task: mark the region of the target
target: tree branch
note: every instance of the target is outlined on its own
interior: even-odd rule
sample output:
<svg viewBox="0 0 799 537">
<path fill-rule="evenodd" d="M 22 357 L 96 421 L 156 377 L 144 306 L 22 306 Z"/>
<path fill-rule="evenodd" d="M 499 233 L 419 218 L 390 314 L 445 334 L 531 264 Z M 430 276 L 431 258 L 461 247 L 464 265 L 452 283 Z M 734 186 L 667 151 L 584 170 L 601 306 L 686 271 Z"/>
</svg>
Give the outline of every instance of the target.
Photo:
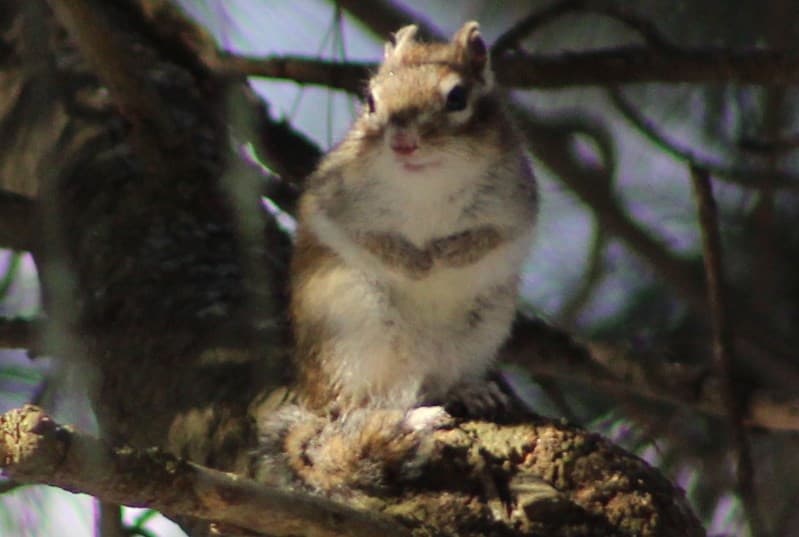
<svg viewBox="0 0 799 537">
<path fill-rule="evenodd" d="M 365 2 L 358 0 L 336 0 L 336 4 L 361 22 L 380 39 L 385 40 L 401 27 L 410 24 L 416 24 L 419 28 L 419 32 L 421 36 L 438 40 L 446 39 L 444 34 L 423 16 L 402 6 L 398 3 L 387 0 L 373 0 L 369 2 Z"/>
<path fill-rule="evenodd" d="M 571 292 L 557 314 L 561 326 L 570 326 L 574 324 L 577 316 L 592 296 L 605 272 L 604 268 L 605 254 L 607 243 L 607 235 L 601 226 L 594 225 L 594 232 L 586 263 L 586 267 L 578 285 Z"/>
<path fill-rule="evenodd" d="M 796 82 L 799 78 L 794 70 L 787 72 L 789 64 L 796 65 L 799 61 L 798 55 L 785 52 L 756 50 L 736 51 L 724 48 L 688 49 L 670 41 L 651 20 L 642 17 L 629 8 L 583 0 L 564 0 L 529 14 L 499 38 L 493 47 L 492 54 L 496 59 L 498 79 L 507 86 L 550 88 L 572 85 L 615 85 L 646 82 L 675 83 L 748 83 L 763 84 Z M 527 54 L 519 49 L 520 41 L 537 29 L 569 13 L 593 14 L 612 18 L 639 34 L 647 46 L 627 46 L 546 56 Z M 508 50 L 513 50 L 512 54 L 503 54 Z"/>
<path fill-rule="evenodd" d="M 276 56 L 258 57 L 226 53 L 216 58 L 211 66 L 221 76 L 251 76 L 289 80 L 301 84 L 319 85 L 360 95 L 371 70 L 375 68 L 377 64 L 366 62 L 336 62 L 308 57 L 286 56 Z"/>
<path fill-rule="evenodd" d="M 710 176 L 706 170 L 691 166 L 691 178 L 697 203 L 703 248 L 703 253 L 707 285 L 707 292 L 712 328 L 713 356 L 717 373 L 720 375 L 722 400 L 727 411 L 731 432 L 732 446 L 737 462 L 736 474 L 738 491 L 743 501 L 751 531 L 755 537 L 765 536 L 762 519 L 759 513 L 754 486 L 754 471 L 748 438 L 743 426 L 743 412 L 740 395 L 736 390 L 734 384 L 735 373 L 734 368 L 732 329 L 728 316 L 728 302 L 723 267 L 721 238 L 719 233 L 717 208 L 713 194 Z"/>
<path fill-rule="evenodd" d="M 492 60 L 497 80 L 506 87 L 522 89 L 553 89 L 577 86 L 612 86 L 643 83 L 749 84 L 770 85 L 775 84 L 796 85 L 799 81 L 799 56 L 790 53 L 766 50 L 736 51 L 725 49 L 702 49 L 665 53 L 642 46 L 629 46 L 598 50 L 552 54 L 507 53 Z M 295 81 L 299 83 L 327 86 L 355 93 L 359 92 L 370 69 L 374 69 L 375 64 L 318 60 L 295 56 L 271 56 L 262 58 L 232 55 L 225 55 L 219 59 L 218 72 L 228 76 L 262 76 Z"/>
<path fill-rule="evenodd" d="M 283 491 L 232 475 L 180 460 L 159 450 L 111 449 L 100 440 L 58 425 L 36 407 L 28 405 L 0 416 L 0 465 L 18 482 L 50 484 L 70 491 L 88 493 L 106 501 L 132 506 L 154 508 L 172 516 L 183 515 L 227 524 L 263 534 L 282 536 L 305 534 L 331 537 L 345 535 L 355 537 L 381 535 L 388 537 L 401 537 L 409 534 L 395 523 L 382 517 L 319 498 Z"/>
<path fill-rule="evenodd" d="M 539 320 L 518 316 L 511 338 L 500 356 L 500 363 L 515 366 L 536 379 L 576 382 L 611 395 L 632 395 L 649 400 L 692 409 L 719 418 L 729 417 L 721 390 L 722 378 L 709 372 L 707 367 L 670 362 L 659 357 L 617 345 L 582 341 Z M 792 394 L 763 391 L 755 391 L 748 396 L 745 406 L 741 408 L 741 420 L 745 426 L 787 431 L 799 431 L 799 399 Z"/>
<path fill-rule="evenodd" d="M 706 292 L 701 282 L 701 268 L 685 258 L 675 255 L 659 238 L 654 237 L 634 220 L 616 198 L 612 183 L 615 163 L 609 161 L 602 166 L 586 166 L 569 149 L 574 136 L 581 133 L 594 138 L 600 146 L 604 146 L 607 134 L 602 127 L 583 117 L 565 117 L 555 121 L 540 120 L 530 109 L 514 106 L 513 111 L 530 145 L 531 152 L 571 191 L 594 212 L 599 226 L 620 239 L 635 253 L 647 262 L 663 280 L 669 283 L 698 314 L 703 316 L 707 314 Z M 735 307 L 732 312 L 735 329 L 735 343 L 747 358 L 758 363 L 761 369 L 771 375 L 779 385 L 787 387 L 799 381 L 799 373 L 793 366 L 793 349 L 776 338 L 765 335 L 771 333 L 765 325 L 763 314 L 753 310 L 752 305 L 737 294 L 731 297 Z"/>
<path fill-rule="evenodd" d="M 8 318 L 0 318 L 0 348 L 19 348 L 30 349 L 35 346 L 37 336 L 41 328 L 39 324 L 28 319 Z"/>
<path fill-rule="evenodd" d="M 492 58 L 497 58 L 509 50 L 518 50 L 520 47 L 520 42 L 534 31 L 564 15 L 584 7 L 586 3 L 585 0 L 563 0 L 565 1 L 556 2 L 540 10 L 534 10 L 527 16 L 520 20 L 499 36 L 493 45 L 491 50 Z"/>
<path fill-rule="evenodd" d="M 742 167 L 738 168 L 727 166 L 719 162 L 713 162 L 696 154 L 689 148 L 670 138 L 659 129 L 657 125 L 643 114 L 624 94 L 621 88 L 611 87 L 608 91 L 608 95 L 612 104 L 616 109 L 631 125 L 638 132 L 661 150 L 683 161 L 687 164 L 698 166 L 714 174 L 717 178 L 726 182 L 734 183 L 745 188 L 768 189 L 799 189 L 799 176 L 781 172 L 764 166 L 760 169 Z"/>
<path fill-rule="evenodd" d="M 37 221 L 36 217 L 37 203 L 28 198 L 8 191 L 0 191 L 0 232 L 0 246 L 16 250 L 35 251 L 37 240 Z"/>
<path fill-rule="evenodd" d="M 334 493 L 349 505 L 294 492 L 288 492 L 180 460 L 155 449 L 112 448 L 94 438 L 57 425 L 38 408 L 26 406 L 0 416 L 0 466 L 17 481 L 49 484 L 126 505 L 153 507 L 171 516 L 184 515 L 270 535 L 361 536 L 369 535 L 402 536 L 411 533 L 443 535 L 586 535 L 585 528 L 591 527 L 591 535 L 623 537 L 701 537 L 704 533 L 681 492 L 637 457 L 631 456 L 594 434 L 547 421 L 503 425 L 479 422 L 464 422 L 455 427 L 422 433 L 429 436 L 430 448 L 410 454 L 424 470 L 394 493 L 383 490 L 377 494 L 339 487 Z M 322 445 L 321 461 L 314 459 L 313 438 L 304 439 L 307 423 L 297 423 L 297 431 L 289 431 L 287 441 L 294 446 L 299 465 L 330 467 L 338 461 L 329 457 L 343 448 L 334 441 Z"/>
<path fill-rule="evenodd" d="M 650 262 L 660 275 L 672 284 L 691 303 L 704 305 L 704 291 L 697 279 L 698 273 L 690 263 L 674 255 L 661 242 L 639 226 L 626 212 L 615 197 L 612 186 L 613 175 L 612 162 L 600 167 L 584 166 L 579 160 L 574 158 L 569 148 L 573 135 L 581 132 L 598 139 L 605 135 L 599 127 L 582 118 L 566 118 L 557 123 L 543 121 L 527 109 L 516 106 L 514 112 L 535 156 L 546 166 L 582 201 L 594 211 L 599 225 L 613 235 L 620 238 L 634 251 Z"/>
</svg>

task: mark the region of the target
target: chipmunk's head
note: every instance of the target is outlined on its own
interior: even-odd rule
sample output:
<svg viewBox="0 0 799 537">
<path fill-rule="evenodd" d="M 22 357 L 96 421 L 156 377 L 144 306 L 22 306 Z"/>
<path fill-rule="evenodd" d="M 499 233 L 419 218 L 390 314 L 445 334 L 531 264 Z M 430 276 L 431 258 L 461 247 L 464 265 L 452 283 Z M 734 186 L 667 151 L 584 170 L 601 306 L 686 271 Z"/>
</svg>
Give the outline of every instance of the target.
<svg viewBox="0 0 799 537">
<path fill-rule="evenodd" d="M 422 43 L 416 40 L 417 27 L 413 25 L 401 28 L 395 35 L 393 42 L 386 43 L 384 60 L 379 70 L 369 82 L 364 109 L 358 123 L 363 138 L 378 144 L 385 153 L 410 171 L 420 169 L 445 154 L 463 157 L 476 150 L 480 141 L 491 135 L 491 124 L 498 112 L 497 100 L 493 97 L 494 81 L 487 48 L 480 34 L 478 22 L 467 22 L 453 37 L 449 43 Z"/>
</svg>

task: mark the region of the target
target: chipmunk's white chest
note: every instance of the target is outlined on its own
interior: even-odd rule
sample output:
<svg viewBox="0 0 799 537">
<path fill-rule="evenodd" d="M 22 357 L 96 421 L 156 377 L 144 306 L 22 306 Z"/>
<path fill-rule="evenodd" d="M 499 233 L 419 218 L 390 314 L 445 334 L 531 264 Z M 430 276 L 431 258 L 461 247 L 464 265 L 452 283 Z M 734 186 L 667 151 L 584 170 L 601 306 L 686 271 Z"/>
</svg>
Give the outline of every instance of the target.
<svg viewBox="0 0 799 537">
<path fill-rule="evenodd" d="M 373 229 L 398 233 L 422 250 L 432 241 L 483 225 L 494 226 L 502 220 L 502 207 L 480 211 L 472 210 L 478 193 L 490 171 L 490 160 L 487 155 L 471 155 L 460 159 L 450 154 L 429 154 L 418 159 L 423 163 L 430 163 L 419 170 L 409 171 L 389 153 L 384 153 L 373 162 L 370 172 L 376 194 L 371 205 L 375 211 L 369 224 Z M 390 278 L 389 285 L 394 291 L 395 305 L 420 322 L 434 325 L 450 322 L 453 317 L 460 318 L 463 311 L 476 296 L 490 288 L 515 278 L 527 249 L 526 245 L 508 244 L 490 253 L 475 263 L 460 268 L 435 267 L 427 277 L 416 280 L 408 278 Z"/>
<path fill-rule="evenodd" d="M 444 236 L 464 229 L 464 208 L 472 199 L 486 166 L 480 159 L 457 159 L 450 156 L 442 157 L 430 156 L 431 163 L 411 172 L 388 156 L 377 159 L 373 169 L 373 176 L 378 183 L 376 205 L 382 209 L 380 221 L 374 222 L 377 227 L 398 232 L 418 247 L 422 247 L 431 239 Z"/>
</svg>

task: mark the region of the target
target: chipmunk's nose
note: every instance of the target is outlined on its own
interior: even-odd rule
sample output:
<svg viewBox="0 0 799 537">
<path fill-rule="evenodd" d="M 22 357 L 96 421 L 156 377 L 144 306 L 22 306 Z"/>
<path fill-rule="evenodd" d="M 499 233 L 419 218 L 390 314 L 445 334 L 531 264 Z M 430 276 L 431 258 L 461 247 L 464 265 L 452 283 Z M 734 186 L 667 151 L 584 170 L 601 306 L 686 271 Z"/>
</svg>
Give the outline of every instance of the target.
<svg viewBox="0 0 799 537">
<path fill-rule="evenodd" d="M 397 130 L 391 135 L 390 144 L 391 149 L 396 153 L 402 155 L 409 155 L 414 153 L 418 148 L 418 138 L 415 132 L 404 130 Z"/>
</svg>

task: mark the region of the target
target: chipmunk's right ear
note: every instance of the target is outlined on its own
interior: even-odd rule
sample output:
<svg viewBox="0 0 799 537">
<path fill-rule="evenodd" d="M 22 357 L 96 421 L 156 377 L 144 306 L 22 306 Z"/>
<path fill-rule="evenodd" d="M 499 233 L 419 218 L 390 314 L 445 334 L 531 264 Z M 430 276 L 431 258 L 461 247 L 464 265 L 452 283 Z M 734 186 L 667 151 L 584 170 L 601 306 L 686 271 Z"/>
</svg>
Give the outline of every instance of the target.
<svg viewBox="0 0 799 537">
<path fill-rule="evenodd" d="M 457 52 L 460 61 L 466 64 L 471 71 L 473 75 L 483 80 L 487 86 L 491 86 L 493 82 L 493 78 L 490 64 L 490 60 L 487 47 L 479 32 L 479 24 L 473 20 L 465 24 L 453 37 L 452 41 L 456 47 Z"/>
<path fill-rule="evenodd" d="M 399 29 L 393 36 L 393 40 L 386 43 L 384 51 L 384 59 L 387 60 L 393 57 L 398 57 L 402 55 L 403 51 L 409 43 L 413 42 L 419 28 L 415 25 L 409 25 Z"/>
</svg>

